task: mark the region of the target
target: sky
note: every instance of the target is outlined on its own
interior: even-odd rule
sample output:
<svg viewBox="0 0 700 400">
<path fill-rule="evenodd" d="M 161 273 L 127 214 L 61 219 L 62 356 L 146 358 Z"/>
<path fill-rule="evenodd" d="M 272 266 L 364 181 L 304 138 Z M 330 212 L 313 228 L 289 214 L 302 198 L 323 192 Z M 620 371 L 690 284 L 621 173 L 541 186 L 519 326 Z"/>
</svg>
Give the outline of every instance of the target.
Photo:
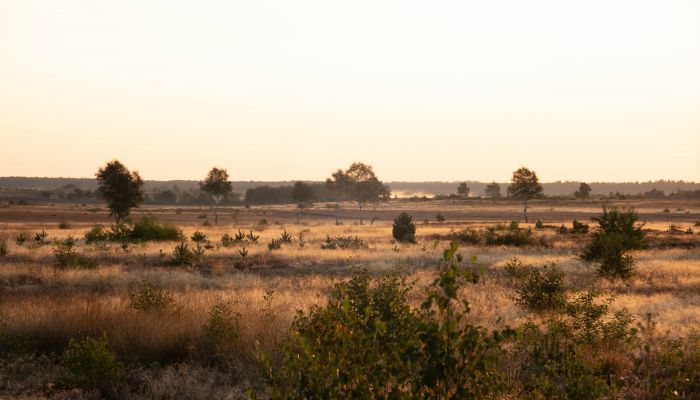
<svg viewBox="0 0 700 400">
<path fill-rule="evenodd" d="M 514 170 L 524 165 L 536 171 L 542 181 L 638 181 L 662 179 L 700 180 L 700 0 L 655 0 L 331 1 L 196 1 L 0 0 L 0 176 L 41 176 L 88 177 L 109 160 L 118 159 L 147 179 L 202 179 L 213 165 L 228 169 L 232 180 L 321 180 L 359 160 L 373 165 L 380 179 L 388 181 L 508 180 Z"/>
</svg>

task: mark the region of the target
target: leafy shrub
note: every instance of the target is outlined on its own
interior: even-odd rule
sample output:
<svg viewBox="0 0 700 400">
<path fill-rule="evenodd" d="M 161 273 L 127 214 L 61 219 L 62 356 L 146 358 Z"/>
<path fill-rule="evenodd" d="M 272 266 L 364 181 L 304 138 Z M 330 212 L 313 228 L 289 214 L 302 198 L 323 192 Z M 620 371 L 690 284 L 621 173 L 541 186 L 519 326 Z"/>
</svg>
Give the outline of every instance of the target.
<svg viewBox="0 0 700 400">
<path fill-rule="evenodd" d="M 205 334 L 211 347 L 209 350 L 215 358 L 226 361 L 231 352 L 235 350 L 239 338 L 241 333 L 241 328 L 240 324 L 241 316 L 239 313 L 233 311 L 229 303 L 216 303 L 209 311 L 209 318 L 207 324 L 203 326 Z"/>
<path fill-rule="evenodd" d="M 197 231 L 194 232 L 190 239 L 195 242 L 198 243 L 206 241 L 206 234 L 197 230 Z"/>
<path fill-rule="evenodd" d="M 221 241 L 222 246 L 227 247 L 229 247 L 235 245 L 236 241 L 233 237 L 226 233 L 222 236 Z"/>
<path fill-rule="evenodd" d="M 321 245 L 321 249 L 327 250 L 338 249 L 359 249 L 366 248 L 369 246 L 362 239 L 357 236 L 338 236 L 332 237 L 328 234 L 327 237 Z"/>
<path fill-rule="evenodd" d="M 67 372 L 65 379 L 68 383 L 91 389 L 99 389 L 104 395 L 112 392 L 115 385 L 124 379 L 124 366 L 116 360 L 115 354 L 109 350 L 106 337 L 101 338 L 95 339 L 88 337 L 82 340 L 71 339 L 68 348 L 62 355 L 61 363 Z"/>
<path fill-rule="evenodd" d="M 24 233 L 20 233 L 16 236 L 15 241 L 16 245 L 19 246 L 23 246 L 27 239 L 27 237 Z"/>
<path fill-rule="evenodd" d="M 173 297 L 164 289 L 153 287 L 149 282 L 143 281 L 139 288 L 133 290 L 129 293 L 130 307 L 135 310 L 143 311 L 162 310 L 172 305 L 173 301 Z"/>
<path fill-rule="evenodd" d="M 96 260 L 90 259 L 79 255 L 75 247 L 75 238 L 69 237 L 64 240 L 56 243 L 53 249 L 55 260 L 54 264 L 56 268 L 61 269 L 72 267 L 79 267 L 89 269 L 97 268 L 98 264 Z"/>
<path fill-rule="evenodd" d="M 393 238 L 400 242 L 405 243 L 415 243 L 415 236 L 416 228 L 411 216 L 407 212 L 402 212 L 395 218 L 392 227 L 392 234 Z"/>
<path fill-rule="evenodd" d="M 634 259 L 629 255 L 625 253 L 624 241 L 619 234 L 611 234 L 599 237 L 597 241 L 597 252 L 599 252 L 597 260 L 598 263 L 596 273 L 600 276 L 613 280 L 619 278 L 624 280 L 631 278 L 635 271 Z"/>
<path fill-rule="evenodd" d="M 172 264 L 179 266 L 193 265 L 197 262 L 202 260 L 204 256 L 204 248 L 198 245 L 193 249 L 189 248 L 188 243 L 182 242 L 174 248 L 173 253 L 171 260 Z"/>
<path fill-rule="evenodd" d="M 144 216 L 135 223 L 130 234 L 130 239 L 137 242 L 150 241 L 176 241 L 184 239 L 182 233 L 178 228 L 171 224 L 166 222 L 161 222 L 153 217 Z"/>
<path fill-rule="evenodd" d="M 444 222 L 445 220 L 445 218 L 439 211 L 436 215 L 436 221 L 440 222 Z"/>
<path fill-rule="evenodd" d="M 64 230 L 66 229 L 70 229 L 70 223 L 65 220 L 63 220 L 59 223 L 58 228 Z"/>
<path fill-rule="evenodd" d="M 293 335 L 282 347 L 283 359 L 277 369 L 268 362 L 274 398 L 460 398 L 483 399 L 492 398 L 504 388 L 504 379 L 496 363 L 502 355 L 501 343 L 510 330 L 488 333 L 481 328 L 466 324 L 462 320 L 468 309 L 466 302 L 460 303 L 457 298 L 458 289 L 466 283 L 478 281 L 473 258 L 467 267 L 459 265 L 461 258 L 456 255 L 457 246 L 453 244 L 444 254 L 438 277 L 427 290 L 422 305 L 418 308 L 411 307 L 408 297 L 411 287 L 402 276 L 394 274 L 374 279 L 365 271 L 357 273 L 348 281 L 332 285 L 326 306 L 313 306 L 307 313 L 299 312 L 293 324 Z"/>
<path fill-rule="evenodd" d="M 85 233 L 84 237 L 86 244 L 101 243 L 108 241 L 110 238 L 108 232 L 100 225 L 94 225 L 89 231 Z"/>
<path fill-rule="evenodd" d="M 561 310 L 566 304 L 566 288 L 564 284 L 564 274 L 554 265 L 545 266 L 541 269 L 534 267 L 519 267 L 525 271 L 518 271 L 520 276 L 516 284 L 516 303 L 520 306 L 528 310 L 535 312 L 541 312 L 553 310 Z"/>
</svg>

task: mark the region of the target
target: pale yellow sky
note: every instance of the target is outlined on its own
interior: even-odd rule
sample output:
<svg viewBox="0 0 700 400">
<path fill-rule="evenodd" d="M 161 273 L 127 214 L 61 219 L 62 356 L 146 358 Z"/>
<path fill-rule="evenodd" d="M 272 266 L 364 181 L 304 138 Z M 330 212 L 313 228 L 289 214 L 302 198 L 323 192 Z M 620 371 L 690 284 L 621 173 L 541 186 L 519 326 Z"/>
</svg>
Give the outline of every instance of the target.
<svg viewBox="0 0 700 400">
<path fill-rule="evenodd" d="M 0 0 L 0 175 L 90 177 L 107 159 L 118 158 L 148 179 L 201 179 L 212 165 L 227 167 L 233 180 L 323 179 L 336 169 L 357 160 L 371 163 L 383 180 L 507 180 L 514 169 L 524 165 L 536 170 L 542 180 L 627 181 L 665 179 L 700 180 L 700 0 L 686 0 L 378 1 L 69 1 Z"/>
</svg>

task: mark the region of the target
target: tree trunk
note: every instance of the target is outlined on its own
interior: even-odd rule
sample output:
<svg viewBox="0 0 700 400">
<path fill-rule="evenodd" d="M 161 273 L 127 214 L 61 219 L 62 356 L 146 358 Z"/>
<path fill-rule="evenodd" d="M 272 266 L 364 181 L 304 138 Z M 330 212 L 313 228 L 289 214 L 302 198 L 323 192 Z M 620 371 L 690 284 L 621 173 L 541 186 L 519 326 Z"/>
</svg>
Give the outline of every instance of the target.
<svg viewBox="0 0 700 400">
<path fill-rule="evenodd" d="M 358 203 L 359 207 L 359 213 L 360 225 L 363 225 L 362 210 L 362 203 L 360 202 Z"/>
<path fill-rule="evenodd" d="M 524 213 L 525 223 L 528 223 L 527 211 L 528 207 L 527 203 L 527 199 L 524 199 L 523 202 L 524 209 Z"/>
</svg>

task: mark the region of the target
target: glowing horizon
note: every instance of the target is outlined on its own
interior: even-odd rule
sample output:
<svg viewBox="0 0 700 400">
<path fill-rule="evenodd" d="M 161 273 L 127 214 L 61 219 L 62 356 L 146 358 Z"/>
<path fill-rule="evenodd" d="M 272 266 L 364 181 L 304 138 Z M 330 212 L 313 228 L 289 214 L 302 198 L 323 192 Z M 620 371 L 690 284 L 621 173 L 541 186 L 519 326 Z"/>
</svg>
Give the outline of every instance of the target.
<svg viewBox="0 0 700 400">
<path fill-rule="evenodd" d="M 700 2 L 690 0 L 596 1 L 579 4 L 551 0 L 435 3 L 396 1 L 344 3 L 323 1 L 187 2 L 0 1 L 0 176 L 43 176 L 92 177 L 97 168 L 115 157 L 148 180 L 200 180 L 213 165 L 227 168 L 233 181 L 322 180 L 355 160 L 370 163 L 383 181 L 507 181 L 515 168 L 526 166 L 536 171 L 542 181 L 644 181 L 666 179 L 700 182 Z"/>
</svg>

